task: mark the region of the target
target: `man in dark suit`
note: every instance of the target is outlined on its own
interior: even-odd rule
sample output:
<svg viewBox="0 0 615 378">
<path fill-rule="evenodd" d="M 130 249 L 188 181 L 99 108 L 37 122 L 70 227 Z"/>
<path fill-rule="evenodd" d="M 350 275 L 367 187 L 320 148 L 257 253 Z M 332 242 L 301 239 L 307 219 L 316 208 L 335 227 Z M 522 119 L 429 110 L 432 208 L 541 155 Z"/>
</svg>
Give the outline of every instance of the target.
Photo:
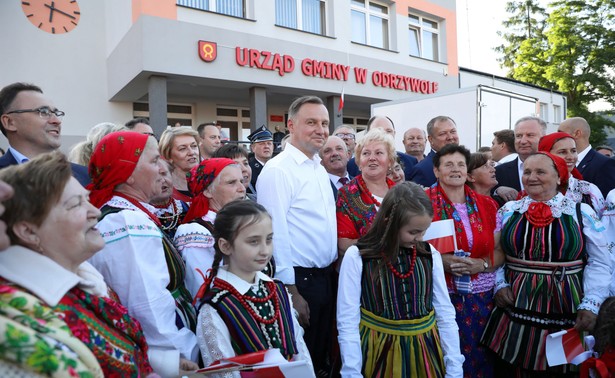
<svg viewBox="0 0 615 378">
<path fill-rule="evenodd" d="M 589 142 L 591 131 L 590 127 L 586 120 L 580 117 L 574 117 L 566 120 L 561 123 L 558 130 L 569 134 L 575 139 L 578 155 L 577 168 L 582 175 L 584 180 L 588 181 L 596 185 L 600 190 L 605 198 L 611 189 L 615 189 L 615 160 L 609 158 L 600 154 L 592 148 Z"/>
<path fill-rule="evenodd" d="M 379 128 L 391 135 L 395 140 L 395 129 L 393 121 L 389 117 L 378 115 L 371 117 L 367 124 L 367 132 L 373 128 Z M 399 151 L 397 151 L 397 155 L 404 168 L 404 173 L 407 181 L 409 181 L 408 177 L 412 169 L 418 162 L 416 158 Z M 354 157 L 348 161 L 347 169 L 349 174 L 354 177 L 361 173 L 355 161 L 355 157 Z"/>
<path fill-rule="evenodd" d="M 340 188 L 348 183 L 353 178 L 349 176 L 347 169 L 348 157 L 347 146 L 343 140 L 336 136 L 329 136 L 324 146 L 319 150 L 319 155 L 321 159 L 321 163 L 327 172 L 328 174 L 335 199 L 337 200 L 337 192 Z"/>
<path fill-rule="evenodd" d="M 252 170 L 252 174 L 251 183 L 253 187 L 256 187 L 257 179 L 265 164 L 272 158 L 274 149 L 272 133 L 263 125 L 253 132 L 247 137 L 251 144 L 251 149 L 253 156 L 249 158 L 249 163 Z"/>
<path fill-rule="evenodd" d="M 453 119 L 447 116 L 437 116 L 429 121 L 427 125 L 427 137 L 431 147 L 430 153 L 420 162 L 413 169 L 407 179 L 425 187 L 429 187 L 437 181 L 433 170 L 433 155 L 443 147 L 448 144 L 459 144 L 459 139 L 455 123 Z"/>
<path fill-rule="evenodd" d="M 545 135 L 547 126 L 544 120 L 538 117 L 530 116 L 519 118 L 515 124 L 514 128 L 515 140 L 514 144 L 518 157 L 512 161 L 496 166 L 496 178 L 498 182 L 498 186 L 494 189 L 494 194 L 506 201 L 514 200 L 517 196 L 517 193 L 523 189 L 521 180 L 523 169 L 523 163 L 527 157 L 537 152 L 540 138 Z"/>
<path fill-rule="evenodd" d="M 14 83 L 0 89 L 0 130 L 9 141 L 9 148 L 6 154 L 0 158 L 0 169 L 12 165 L 23 163 L 41 154 L 53 151 L 59 148 L 61 144 L 61 120 L 65 113 L 55 107 L 38 86 L 25 83 Z M 77 164 L 72 164 L 73 176 L 84 186 L 91 182 L 86 168 Z"/>
</svg>

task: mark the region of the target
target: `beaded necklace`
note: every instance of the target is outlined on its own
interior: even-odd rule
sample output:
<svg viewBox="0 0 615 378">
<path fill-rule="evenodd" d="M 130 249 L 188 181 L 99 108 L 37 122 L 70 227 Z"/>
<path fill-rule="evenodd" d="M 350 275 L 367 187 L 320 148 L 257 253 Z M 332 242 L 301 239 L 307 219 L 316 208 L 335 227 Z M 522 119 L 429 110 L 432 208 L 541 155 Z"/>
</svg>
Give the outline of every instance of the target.
<svg viewBox="0 0 615 378">
<path fill-rule="evenodd" d="M 368 188 L 361 174 L 359 177 L 358 175 L 358 184 L 362 191 L 370 196 L 371 199 L 373 203 L 378 208 L 380 208 L 381 204 L 381 202 L 377 200 Z"/>
<path fill-rule="evenodd" d="M 180 213 L 176 203 L 174 199 L 170 198 L 166 206 L 159 208 L 162 209 L 168 209 L 170 205 L 171 209 L 170 214 L 166 212 L 163 213 L 157 216 L 160 221 L 162 226 L 161 227 L 163 231 L 174 229 L 178 225 L 180 217 Z"/>
<path fill-rule="evenodd" d="M 266 282 L 265 285 L 269 293 L 265 297 L 261 298 L 253 296 L 240 294 L 232 285 L 223 280 L 214 280 L 214 285 L 220 289 L 228 291 L 237 298 L 244 307 L 253 317 L 256 321 L 269 325 L 274 324 L 278 319 L 280 315 L 280 306 L 274 282 Z M 256 307 L 254 303 L 262 304 L 266 302 L 271 309 L 271 300 L 273 303 L 273 316 L 269 319 L 258 314 Z"/>
<path fill-rule="evenodd" d="M 395 276 L 401 280 L 403 280 L 408 278 L 414 273 L 414 269 L 416 262 L 417 254 L 416 250 L 416 246 L 412 246 L 412 256 L 410 264 L 409 269 L 406 273 L 402 274 L 392 265 L 390 261 L 387 261 L 386 264 L 388 268 Z M 383 258 L 384 258 L 384 254 L 381 254 Z"/>
</svg>

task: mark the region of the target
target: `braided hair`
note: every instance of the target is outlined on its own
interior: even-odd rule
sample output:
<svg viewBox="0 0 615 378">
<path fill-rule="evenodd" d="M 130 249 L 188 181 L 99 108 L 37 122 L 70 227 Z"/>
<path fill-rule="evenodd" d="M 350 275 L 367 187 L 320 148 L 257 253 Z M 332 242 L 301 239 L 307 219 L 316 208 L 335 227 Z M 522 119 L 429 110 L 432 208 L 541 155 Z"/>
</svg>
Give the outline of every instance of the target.
<svg viewBox="0 0 615 378">
<path fill-rule="evenodd" d="M 431 202 L 421 186 L 411 182 L 403 182 L 390 189 L 383 200 L 382 204 L 368 232 L 358 240 L 357 245 L 362 257 L 383 259 L 382 263 L 395 261 L 399 252 L 399 230 L 413 217 L 426 215 L 433 218 L 433 210 Z M 430 253 L 419 242 L 416 252 L 425 254 Z"/>
<path fill-rule="evenodd" d="M 212 234 L 215 239 L 214 247 L 215 251 L 214 259 L 209 273 L 195 298 L 195 302 L 207 292 L 214 278 L 218 272 L 220 264 L 225 256 L 222 252 L 219 245 L 220 239 L 224 239 L 233 245 L 235 239 L 242 229 L 259 222 L 265 217 L 271 217 L 263 206 L 253 201 L 245 200 L 234 200 L 222 207 L 218 212 L 215 220 Z"/>
</svg>

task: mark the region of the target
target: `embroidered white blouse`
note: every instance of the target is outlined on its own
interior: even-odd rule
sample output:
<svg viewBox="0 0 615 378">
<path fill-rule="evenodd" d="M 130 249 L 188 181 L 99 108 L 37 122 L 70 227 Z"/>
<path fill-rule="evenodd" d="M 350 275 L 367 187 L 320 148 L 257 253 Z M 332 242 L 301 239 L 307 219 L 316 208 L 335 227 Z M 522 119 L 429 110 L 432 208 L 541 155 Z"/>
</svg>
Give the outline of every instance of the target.
<svg viewBox="0 0 615 378">
<path fill-rule="evenodd" d="M 150 363 L 155 371 L 162 376 L 177 376 L 179 372 L 179 364 L 180 356 L 193 361 L 197 361 L 198 353 L 196 335 L 188 328 L 178 329 L 176 325 L 176 305 L 171 293 L 166 288 L 170 281 L 162 240 L 162 234 L 156 225 L 147 215 L 123 198 L 115 196 L 106 204 L 123 210 L 106 216 L 96 225 L 105 242 L 105 247 L 88 261 L 103 275 L 108 285 L 117 293 L 123 305 L 128 309 L 129 313 L 141 323 L 149 348 Z M 147 210 L 154 212 L 156 208 L 146 203 L 141 203 Z"/>
</svg>

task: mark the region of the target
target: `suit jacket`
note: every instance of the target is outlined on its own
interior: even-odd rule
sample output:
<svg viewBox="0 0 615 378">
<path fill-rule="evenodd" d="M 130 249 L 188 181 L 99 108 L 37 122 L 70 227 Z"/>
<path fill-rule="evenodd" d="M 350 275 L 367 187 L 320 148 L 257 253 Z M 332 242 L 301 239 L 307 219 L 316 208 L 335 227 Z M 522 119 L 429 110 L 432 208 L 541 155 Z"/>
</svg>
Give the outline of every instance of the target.
<svg viewBox="0 0 615 378">
<path fill-rule="evenodd" d="M 410 173 L 415 165 L 418 163 L 418 160 L 414 157 L 402 152 L 396 151 L 397 155 L 403 166 L 406 181 L 409 181 Z M 350 177 L 353 178 L 360 174 L 361 172 L 355 161 L 354 157 L 348 161 L 347 166 L 347 170 Z"/>
<path fill-rule="evenodd" d="M 583 176 L 583 179 L 596 185 L 600 190 L 605 198 L 608 195 L 609 191 L 615 188 L 615 160 L 607 157 L 597 152 L 593 149 L 590 149 L 584 159 L 579 163 L 577 167 L 579 171 Z"/>
<path fill-rule="evenodd" d="M 252 187 L 256 188 L 256 183 L 259 175 L 262 170 L 264 165 L 259 162 L 255 157 L 250 157 L 248 160 L 250 166 L 252 170 L 252 172 L 251 183 Z"/>
<path fill-rule="evenodd" d="M 431 150 L 429 154 L 420 162 L 416 165 L 409 176 L 406 176 L 407 180 L 412 181 L 422 186 L 427 188 L 434 184 L 437 180 L 433 171 L 433 156 L 435 155 L 435 151 Z"/>
<path fill-rule="evenodd" d="M 329 180 L 330 182 L 333 193 L 335 202 L 337 202 L 337 194 L 338 190 L 336 186 L 331 179 Z M 351 180 L 356 176 L 353 176 L 349 174 L 349 181 Z"/>
<path fill-rule="evenodd" d="M 88 172 L 87 168 L 83 166 L 77 164 L 71 163 L 72 176 L 78 180 L 81 185 L 85 187 L 87 185 L 91 182 Z M 0 169 L 8 167 L 8 166 L 17 165 L 18 163 L 13 154 L 7 151 L 7 153 L 0 158 Z"/>
<path fill-rule="evenodd" d="M 519 157 L 509 162 L 496 166 L 496 178 L 498 182 L 496 188 L 502 186 L 510 187 L 520 191 L 521 189 L 518 165 Z"/>
</svg>

